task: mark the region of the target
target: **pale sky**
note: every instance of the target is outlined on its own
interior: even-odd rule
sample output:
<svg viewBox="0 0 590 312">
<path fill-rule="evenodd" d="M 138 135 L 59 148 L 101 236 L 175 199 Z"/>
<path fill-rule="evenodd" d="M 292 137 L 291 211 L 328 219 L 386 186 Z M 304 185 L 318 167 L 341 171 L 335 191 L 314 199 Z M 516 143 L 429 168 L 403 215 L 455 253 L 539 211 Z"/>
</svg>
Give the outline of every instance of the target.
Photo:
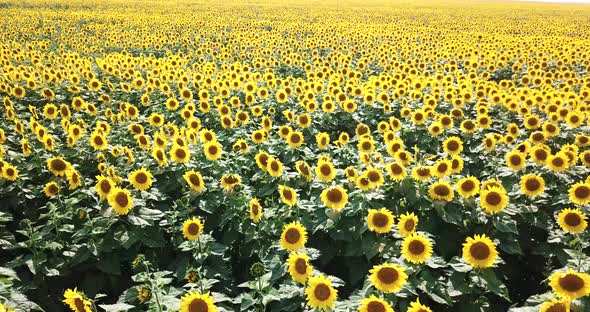
<svg viewBox="0 0 590 312">
<path fill-rule="evenodd" d="M 544 2 L 561 3 L 590 3 L 590 0 L 521 0 L 519 1 L 534 2 Z"/>
</svg>

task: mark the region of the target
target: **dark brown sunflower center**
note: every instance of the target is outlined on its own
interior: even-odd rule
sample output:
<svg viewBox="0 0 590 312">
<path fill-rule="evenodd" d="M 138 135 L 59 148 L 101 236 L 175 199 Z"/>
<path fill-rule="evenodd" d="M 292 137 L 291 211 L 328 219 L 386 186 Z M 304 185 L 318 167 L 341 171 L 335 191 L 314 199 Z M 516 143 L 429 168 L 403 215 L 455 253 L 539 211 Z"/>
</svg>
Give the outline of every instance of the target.
<svg viewBox="0 0 590 312">
<path fill-rule="evenodd" d="M 329 176 L 332 172 L 331 168 L 328 164 L 324 164 L 320 166 L 320 172 L 325 176 Z"/>
<path fill-rule="evenodd" d="M 180 149 L 180 148 L 175 151 L 175 156 L 179 159 L 183 159 L 187 157 L 186 153 L 184 149 Z"/>
<path fill-rule="evenodd" d="M 410 219 L 406 221 L 404 225 L 404 229 L 409 232 L 413 231 L 415 226 L 415 221 L 412 219 Z"/>
<path fill-rule="evenodd" d="M 126 194 L 121 192 L 115 196 L 115 200 L 118 205 L 122 207 L 126 207 L 128 205 L 129 201 L 129 200 Z"/>
<path fill-rule="evenodd" d="M 147 182 L 148 178 L 148 177 L 145 173 L 141 172 L 135 176 L 135 181 L 140 184 L 143 184 Z"/>
<path fill-rule="evenodd" d="M 394 164 L 390 166 L 391 172 L 395 175 L 399 175 L 403 173 L 403 171 L 401 167 L 397 164 Z"/>
<path fill-rule="evenodd" d="M 453 140 L 453 141 L 448 142 L 447 147 L 450 151 L 455 151 L 459 148 L 459 144 L 458 142 Z"/>
<path fill-rule="evenodd" d="M 282 192 L 284 198 L 287 200 L 291 200 L 293 196 L 292 195 L 291 191 L 286 189 Z"/>
<path fill-rule="evenodd" d="M 208 312 L 209 309 L 207 304 L 204 300 L 200 299 L 195 299 L 193 300 L 192 300 L 188 307 L 188 312 Z"/>
<path fill-rule="evenodd" d="M 330 189 L 327 193 L 327 197 L 329 201 L 335 203 L 339 202 L 343 199 L 343 195 L 341 191 L 337 189 Z"/>
<path fill-rule="evenodd" d="M 501 195 L 496 192 L 491 192 L 487 194 L 485 198 L 486 203 L 491 204 L 489 205 L 495 206 L 501 203 Z"/>
<path fill-rule="evenodd" d="M 386 309 L 382 303 L 377 301 L 372 301 L 367 304 L 367 312 L 386 312 Z"/>
<path fill-rule="evenodd" d="M 388 219 L 387 215 L 384 214 L 380 212 L 378 212 L 374 214 L 372 218 L 372 223 L 377 227 L 385 227 L 388 223 L 389 219 Z"/>
<path fill-rule="evenodd" d="M 485 243 L 481 242 L 477 242 L 470 246 L 470 252 L 471 256 L 477 260 L 484 260 L 488 258 L 490 254 L 490 250 L 488 246 Z"/>
<path fill-rule="evenodd" d="M 100 184 L 101 191 L 104 193 L 109 193 L 111 189 L 111 184 L 106 180 L 102 180 Z"/>
<path fill-rule="evenodd" d="M 291 135 L 291 142 L 295 144 L 299 143 L 301 139 L 299 135 L 298 134 L 295 134 Z"/>
<path fill-rule="evenodd" d="M 50 194 L 54 194 L 58 192 L 58 187 L 56 185 L 52 184 L 51 184 L 48 189 L 48 190 Z"/>
<path fill-rule="evenodd" d="M 259 208 L 257 204 L 253 204 L 251 208 L 253 215 L 258 215 L 259 213 Z"/>
<path fill-rule="evenodd" d="M 378 271 L 377 276 L 380 281 L 385 284 L 391 284 L 398 280 L 399 276 L 399 274 L 397 270 L 393 268 L 385 267 L 387 268 L 382 268 Z"/>
<path fill-rule="evenodd" d="M 314 292 L 314 294 L 316 298 L 320 301 L 324 301 L 328 299 L 329 298 L 331 293 L 330 289 L 327 285 L 323 284 L 319 284 L 315 287 Z"/>
<path fill-rule="evenodd" d="M 447 171 L 448 167 L 449 166 L 445 163 L 441 163 L 441 165 L 440 163 L 438 167 L 437 165 L 437 171 L 440 173 L 445 173 Z"/>
<path fill-rule="evenodd" d="M 566 274 L 566 275 L 560 278 L 559 279 L 559 286 L 565 290 L 569 292 L 575 292 L 585 287 L 585 283 L 583 279 L 578 276 L 574 274 Z"/>
<path fill-rule="evenodd" d="M 559 167 L 563 166 L 564 164 L 564 160 L 560 157 L 555 157 L 554 159 L 553 157 L 552 163 L 554 166 Z"/>
<path fill-rule="evenodd" d="M 520 156 L 516 155 L 512 155 L 510 158 L 510 163 L 515 166 L 516 166 L 520 165 L 522 161 Z"/>
<path fill-rule="evenodd" d="M 74 304 L 78 312 L 85 312 L 85 305 L 82 299 L 78 298 L 75 298 L 74 300 Z"/>
<path fill-rule="evenodd" d="M 420 255 L 424 252 L 426 248 L 424 244 L 421 241 L 417 240 L 412 240 L 408 246 L 409 251 L 414 255 Z"/>
<path fill-rule="evenodd" d="M 369 142 L 363 142 L 362 147 L 363 150 L 370 150 L 372 146 L 373 145 Z"/>
<path fill-rule="evenodd" d="M 288 243 L 293 244 L 297 243 L 300 240 L 301 236 L 301 235 L 298 230 L 294 228 L 291 228 L 287 230 L 285 234 L 285 239 Z"/>
<path fill-rule="evenodd" d="M 564 303 L 554 303 L 550 308 L 545 311 L 548 312 L 567 312 L 568 310 L 565 305 Z"/>
<path fill-rule="evenodd" d="M 417 170 L 418 175 L 423 177 L 430 176 L 430 170 L 431 169 L 422 167 Z"/>
<path fill-rule="evenodd" d="M 295 268 L 296 272 L 303 275 L 304 274 L 306 274 L 307 270 L 307 264 L 305 260 L 301 258 L 298 258 L 295 263 Z"/>
<path fill-rule="evenodd" d="M 450 194 L 450 192 L 449 188 L 444 185 L 437 185 L 434 189 L 435 194 L 439 196 L 446 196 Z"/>
<path fill-rule="evenodd" d="M 536 158 L 542 161 L 546 160 L 547 156 L 548 156 L 546 151 L 543 149 L 539 149 L 534 152 Z"/>
<path fill-rule="evenodd" d="M 590 196 L 590 188 L 584 185 L 577 187 L 574 192 L 574 193 L 577 198 L 584 199 Z"/>
<path fill-rule="evenodd" d="M 299 168 L 300 172 L 304 175 L 309 175 L 309 172 L 308 167 L 303 164 L 299 166 Z"/>
<path fill-rule="evenodd" d="M 470 192 L 470 191 L 474 190 L 475 186 L 475 183 L 471 180 L 467 180 L 461 184 L 461 189 L 466 192 Z"/>
<path fill-rule="evenodd" d="M 208 149 L 209 153 L 212 155 L 216 155 L 218 152 L 218 147 L 213 145 L 214 146 L 210 146 Z"/>
<path fill-rule="evenodd" d="M 233 175 L 228 175 L 230 176 L 225 177 L 225 179 L 224 179 L 226 184 L 230 184 L 230 185 L 238 183 L 238 181 L 237 177 Z"/>
<path fill-rule="evenodd" d="M 188 227 L 188 233 L 191 235 L 197 235 L 199 232 L 199 225 L 195 223 L 191 223 Z"/>
<path fill-rule="evenodd" d="M 525 185 L 526 189 L 530 191 L 534 191 L 538 190 L 541 186 L 541 184 L 539 180 L 535 178 L 530 178 L 525 181 Z"/>
<path fill-rule="evenodd" d="M 574 213 L 568 213 L 564 218 L 565 223 L 569 226 L 573 226 L 574 227 L 579 225 L 582 221 L 582 220 L 578 214 Z"/>
<path fill-rule="evenodd" d="M 56 171 L 62 171 L 66 170 L 67 167 L 65 162 L 59 159 L 56 159 L 51 161 L 51 167 Z"/>
</svg>

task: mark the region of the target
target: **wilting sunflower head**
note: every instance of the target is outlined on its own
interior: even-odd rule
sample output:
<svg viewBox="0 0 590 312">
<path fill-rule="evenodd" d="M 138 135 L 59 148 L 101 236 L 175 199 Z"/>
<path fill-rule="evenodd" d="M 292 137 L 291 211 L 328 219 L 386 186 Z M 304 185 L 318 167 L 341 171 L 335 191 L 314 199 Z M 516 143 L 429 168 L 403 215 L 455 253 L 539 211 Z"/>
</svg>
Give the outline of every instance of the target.
<svg viewBox="0 0 590 312">
<path fill-rule="evenodd" d="M 337 290 L 332 287 L 332 283 L 329 279 L 325 278 L 323 274 L 318 275 L 310 277 L 308 282 L 308 286 L 305 290 L 306 295 L 309 306 L 315 309 L 324 310 L 333 309 L 335 302 L 337 298 Z"/>
<path fill-rule="evenodd" d="M 369 279 L 373 286 L 378 290 L 385 293 L 397 292 L 401 290 L 406 282 L 408 277 L 403 268 L 399 267 L 395 264 L 387 263 L 383 263 L 385 264 L 375 266 L 369 271 L 370 275 Z"/>
<path fill-rule="evenodd" d="M 587 216 L 584 215 L 580 209 L 574 209 L 568 208 L 561 210 L 557 217 L 557 220 L 562 230 L 568 233 L 576 234 L 582 232 L 586 229 L 587 225 Z"/>
<path fill-rule="evenodd" d="M 394 216 L 390 211 L 385 208 L 379 209 L 370 209 L 367 218 L 367 225 L 370 231 L 377 232 L 375 233 L 381 234 L 390 232 L 394 224 Z"/>
<path fill-rule="evenodd" d="M 484 234 L 480 235 L 476 235 L 472 238 L 473 237 L 468 237 L 463 245 L 463 257 L 467 263 L 475 268 L 480 269 L 487 268 L 493 266 L 498 256 L 495 245 L 491 239 Z"/>
<path fill-rule="evenodd" d="M 566 272 L 556 272 L 551 275 L 549 279 L 550 281 L 550 285 L 554 293 L 561 298 L 572 300 L 589 295 L 590 293 L 590 274 L 574 272 L 571 268 Z"/>
</svg>

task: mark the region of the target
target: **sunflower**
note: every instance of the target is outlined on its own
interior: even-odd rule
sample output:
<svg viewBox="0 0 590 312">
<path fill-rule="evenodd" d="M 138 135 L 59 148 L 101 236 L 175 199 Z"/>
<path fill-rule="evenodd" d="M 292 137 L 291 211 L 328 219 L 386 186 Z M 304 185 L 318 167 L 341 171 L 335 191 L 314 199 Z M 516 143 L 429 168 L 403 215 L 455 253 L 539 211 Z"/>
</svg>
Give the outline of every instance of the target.
<svg viewBox="0 0 590 312">
<path fill-rule="evenodd" d="M 316 142 L 320 150 L 325 149 L 330 143 L 330 138 L 329 134 L 325 132 L 321 132 L 316 135 Z"/>
<path fill-rule="evenodd" d="M 456 185 L 456 189 L 460 196 L 464 198 L 469 198 L 474 196 L 479 193 L 480 187 L 480 183 L 478 179 L 472 176 L 468 176 L 470 177 L 465 177 L 459 180 Z"/>
<path fill-rule="evenodd" d="M 289 251 L 296 251 L 303 248 L 307 240 L 307 232 L 304 226 L 297 222 L 293 222 L 284 226 L 280 242 L 282 248 Z"/>
<path fill-rule="evenodd" d="M 484 234 L 480 235 L 476 235 L 472 238 L 473 237 L 468 237 L 463 245 L 463 257 L 467 263 L 475 268 L 481 269 L 491 267 L 494 263 L 498 255 L 495 244 Z"/>
<path fill-rule="evenodd" d="M 581 233 L 586 229 L 587 225 L 587 217 L 578 209 L 573 209 L 567 208 L 561 210 L 557 217 L 558 222 L 563 231 L 574 234 Z"/>
<path fill-rule="evenodd" d="M 77 312 L 92 312 L 91 306 L 91 302 L 85 298 L 84 294 L 77 291 L 77 288 L 72 289 L 67 289 L 64 293 L 64 298 L 63 302 L 69 306 L 72 311 Z"/>
<path fill-rule="evenodd" d="M 415 264 L 421 264 L 431 257 L 432 253 L 432 245 L 430 241 L 424 236 L 416 233 L 412 233 L 404 238 L 402 245 L 402 249 L 401 253 L 406 260 L 411 262 Z"/>
<path fill-rule="evenodd" d="M 362 174 L 367 177 L 371 185 L 371 188 L 376 188 L 382 186 L 385 182 L 383 175 L 380 169 L 374 167 L 370 167 Z"/>
<path fill-rule="evenodd" d="M 452 165 L 450 161 L 446 159 L 443 159 L 438 161 L 433 165 L 433 169 L 432 172 L 434 176 L 439 178 L 443 178 L 447 176 L 451 173 L 451 167 Z"/>
<path fill-rule="evenodd" d="M 192 170 L 186 172 L 183 176 L 183 177 L 191 189 L 195 192 L 199 193 L 203 191 L 205 187 L 205 185 L 202 176 L 199 172 Z"/>
<path fill-rule="evenodd" d="M 297 201 L 297 195 L 296 191 L 292 188 L 286 186 L 280 185 L 279 185 L 278 189 L 280 194 L 281 201 L 287 205 L 292 207 L 296 205 Z"/>
<path fill-rule="evenodd" d="M 336 171 L 331 161 L 329 159 L 327 160 L 322 160 L 318 161 L 318 164 L 315 169 L 315 172 L 318 179 L 324 182 L 329 182 L 333 180 L 336 175 Z"/>
<path fill-rule="evenodd" d="M 156 147 L 152 150 L 151 154 L 158 164 L 158 166 L 164 166 L 168 163 L 168 159 L 165 153 L 164 149 Z"/>
<path fill-rule="evenodd" d="M 547 158 L 546 164 L 549 168 L 551 170 L 555 172 L 562 172 L 566 170 L 568 168 L 569 164 L 569 158 L 568 158 L 566 153 L 562 152 L 559 152 L 554 155 L 549 155 Z"/>
<path fill-rule="evenodd" d="M 130 173 L 128 177 L 128 181 L 132 184 L 134 188 L 144 191 L 148 190 L 151 187 L 152 183 L 152 176 L 151 172 L 144 168 L 140 168 L 142 169 L 135 170 Z"/>
<path fill-rule="evenodd" d="M 589 295 L 590 293 L 590 275 L 583 273 L 574 272 L 571 268 L 566 272 L 555 272 L 549 277 L 550 281 L 550 285 L 554 293 L 561 298 L 572 300 Z"/>
<path fill-rule="evenodd" d="M 173 161 L 177 163 L 185 163 L 189 162 L 190 158 L 190 152 L 187 146 L 182 146 L 175 144 L 174 144 L 170 150 L 170 156 Z"/>
<path fill-rule="evenodd" d="M 364 137 L 360 139 L 358 144 L 357 147 L 359 151 L 359 152 L 368 153 L 370 154 L 371 153 L 375 150 L 375 145 L 374 141 L 370 138 L 366 137 Z"/>
<path fill-rule="evenodd" d="M 325 206 L 333 209 L 338 212 L 342 210 L 348 201 L 348 196 L 347 191 L 343 188 L 339 186 L 334 186 L 323 190 L 320 197 Z"/>
<path fill-rule="evenodd" d="M 14 312 L 16 311 L 7 306 L 1 303 L 0 304 L 0 312 Z"/>
<path fill-rule="evenodd" d="M 222 186 L 226 191 L 230 191 L 234 189 L 237 185 L 240 185 L 242 181 L 241 180 L 240 176 L 239 176 L 235 174 L 224 174 L 221 179 L 220 182 Z"/>
<path fill-rule="evenodd" d="M 196 292 L 192 292 L 192 291 L 182 297 L 180 304 L 180 312 L 217 312 L 217 308 L 215 305 L 214 297 L 210 296 L 208 292 L 203 294 Z"/>
<path fill-rule="evenodd" d="M 544 302 L 541 306 L 539 312 L 570 312 L 570 300 L 566 298 L 564 299 L 559 299 L 551 298 L 551 300 L 549 301 Z"/>
<path fill-rule="evenodd" d="M 314 273 L 312 267 L 309 263 L 309 257 L 304 253 L 291 253 L 287 261 L 288 270 L 293 280 L 302 284 L 305 284 L 307 279 Z"/>
<path fill-rule="evenodd" d="M 358 308 L 358 312 L 394 312 L 394 311 L 390 304 L 383 300 L 378 298 L 374 295 L 372 295 L 368 298 L 365 298 L 361 300 L 361 304 Z"/>
<path fill-rule="evenodd" d="M 453 188 L 452 187 L 448 182 L 443 180 L 439 180 L 431 185 L 429 188 L 429 195 L 432 199 L 437 200 L 442 200 L 449 201 L 449 202 L 453 200 L 454 196 Z"/>
<path fill-rule="evenodd" d="M 590 184 L 582 182 L 578 182 L 570 187 L 568 192 L 569 196 L 569 200 L 574 204 L 582 206 L 586 204 L 590 203 Z"/>
<path fill-rule="evenodd" d="M 194 240 L 198 238 L 202 233 L 204 224 L 203 223 L 199 218 L 193 217 L 190 219 L 188 219 L 183 222 L 182 228 L 182 232 L 184 237 L 189 240 Z"/>
<path fill-rule="evenodd" d="M 522 193 L 530 197 L 534 197 L 539 195 L 544 192 L 545 184 L 544 180 L 541 176 L 534 174 L 527 174 L 522 176 L 520 180 L 520 189 Z"/>
<path fill-rule="evenodd" d="M 534 146 L 530 150 L 529 154 L 534 163 L 541 164 L 541 165 L 546 163 L 548 159 L 551 155 L 551 151 L 549 147 L 547 145 L 543 144 L 538 144 Z"/>
<path fill-rule="evenodd" d="M 308 182 L 312 180 L 313 178 L 311 169 L 308 164 L 304 161 L 300 160 L 301 161 L 297 161 L 295 166 L 300 175 L 304 177 Z"/>
<path fill-rule="evenodd" d="M 319 274 L 321 275 L 309 277 L 308 286 L 305 290 L 308 305 L 312 308 L 321 311 L 329 310 L 334 308 L 334 303 L 337 299 L 337 290 L 333 288 L 330 280 L 326 278 L 323 274 Z"/>
<path fill-rule="evenodd" d="M 249 202 L 249 214 L 250 218 L 254 223 L 258 223 L 261 219 L 263 210 L 257 198 L 252 198 Z"/>
<path fill-rule="evenodd" d="M 513 150 L 505 155 L 505 159 L 507 166 L 511 169 L 515 171 L 517 171 L 521 169 L 526 165 L 526 161 L 525 160 L 526 154 L 523 153 L 517 150 Z"/>
<path fill-rule="evenodd" d="M 443 149 L 447 154 L 452 155 L 456 155 L 462 152 L 463 148 L 463 144 L 460 138 L 455 136 L 454 136 L 447 138 L 443 143 Z"/>
<path fill-rule="evenodd" d="M 494 186 L 490 186 L 490 187 L 482 189 L 480 196 L 480 204 L 486 213 L 493 214 L 502 211 L 508 204 L 508 196 L 503 188 L 498 187 Z"/>
<path fill-rule="evenodd" d="M 204 147 L 204 151 L 205 155 L 208 160 L 214 161 L 220 158 L 222 153 L 222 147 L 220 143 L 215 140 L 216 141 L 212 141 L 205 143 Z"/>
<path fill-rule="evenodd" d="M 73 190 L 77 188 L 81 185 L 82 181 L 80 174 L 77 170 L 70 168 L 66 173 L 66 177 L 69 183 L 69 190 Z"/>
<path fill-rule="evenodd" d="M 117 188 L 119 187 L 114 187 L 109 194 L 107 198 L 109 204 L 114 210 L 118 215 L 126 215 L 133 206 L 134 203 L 129 191 L 125 189 Z"/>
<path fill-rule="evenodd" d="M 394 216 L 390 211 L 385 208 L 379 209 L 369 209 L 367 220 L 367 225 L 370 231 L 375 232 L 379 234 L 388 233 L 394 225 Z"/>
<path fill-rule="evenodd" d="M 430 179 L 432 176 L 432 167 L 428 166 L 415 166 L 412 170 L 412 178 L 417 181 L 424 181 Z"/>
<path fill-rule="evenodd" d="M 391 179 L 395 181 L 400 181 L 406 177 L 407 173 L 406 168 L 402 165 L 396 162 L 393 162 L 389 163 L 385 166 L 388 173 Z"/>
<path fill-rule="evenodd" d="M 14 181 L 18 178 L 19 174 L 19 171 L 13 166 L 9 164 L 5 164 L 2 168 L 0 177 L 1 177 L 9 181 Z"/>
<path fill-rule="evenodd" d="M 107 199 L 107 198 L 111 191 L 115 186 L 112 180 L 106 177 L 102 176 L 97 176 L 97 182 L 95 186 L 95 189 L 100 199 Z"/>
<path fill-rule="evenodd" d="M 303 143 L 304 142 L 304 138 L 303 133 L 302 133 L 299 131 L 295 131 L 291 132 L 287 140 L 289 146 L 296 148 L 300 147 Z"/>
<path fill-rule="evenodd" d="M 375 266 L 368 272 L 371 274 L 369 278 L 370 281 L 375 288 L 385 293 L 397 292 L 401 290 L 406 282 L 408 277 L 403 268 L 391 263 L 383 263 L 385 264 Z"/>
<path fill-rule="evenodd" d="M 415 232 L 417 226 L 419 221 L 417 216 L 413 213 L 408 213 L 400 215 L 397 227 L 398 227 L 398 231 L 401 236 L 404 237 L 411 234 L 411 233 Z"/>
<path fill-rule="evenodd" d="M 90 143 L 92 147 L 96 150 L 103 150 L 107 149 L 108 145 L 108 143 L 104 135 L 95 131 L 91 134 L 90 139 Z"/>
<path fill-rule="evenodd" d="M 52 197 L 58 194 L 60 190 L 60 189 L 57 183 L 53 181 L 46 183 L 44 187 L 44 192 L 47 197 Z"/>
<path fill-rule="evenodd" d="M 270 157 L 267 163 L 267 169 L 266 171 L 273 177 L 280 177 L 283 173 L 284 168 L 283 163 L 279 160 L 273 157 Z"/>
<path fill-rule="evenodd" d="M 355 183 L 357 187 L 358 188 L 363 191 L 366 191 L 372 188 L 371 182 L 370 181 L 366 175 L 361 175 L 356 179 Z"/>
<path fill-rule="evenodd" d="M 69 168 L 70 164 L 61 157 L 54 157 L 47 160 L 47 164 L 48 170 L 52 173 L 57 176 L 65 176 L 66 172 Z"/>
</svg>

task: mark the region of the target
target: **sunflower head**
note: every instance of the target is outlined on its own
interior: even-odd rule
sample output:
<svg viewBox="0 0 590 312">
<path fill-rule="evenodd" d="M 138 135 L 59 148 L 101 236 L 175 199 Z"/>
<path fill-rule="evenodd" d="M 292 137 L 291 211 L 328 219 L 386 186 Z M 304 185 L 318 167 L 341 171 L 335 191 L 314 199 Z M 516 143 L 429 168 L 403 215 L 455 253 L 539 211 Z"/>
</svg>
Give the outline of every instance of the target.
<svg viewBox="0 0 590 312">
<path fill-rule="evenodd" d="M 305 284 L 308 278 L 312 275 L 313 271 L 312 267 L 309 262 L 309 257 L 304 253 L 291 253 L 287 261 L 288 270 L 293 280 L 302 284 Z"/>
<path fill-rule="evenodd" d="M 304 247 L 307 240 L 307 232 L 305 228 L 299 222 L 293 222 L 284 226 L 282 234 L 280 243 L 282 248 L 289 251 L 296 251 Z"/>
<path fill-rule="evenodd" d="M 545 302 L 541 305 L 540 312 L 569 312 L 570 310 L 570 300 L 565 298 L 563 299 L 559 299 L 551 298 L 551 300 Z"/>
<path fill-rule="evenodd" d="M 413 213 L 408 213 L 400 215 L 397 227 L 398 227 L 398 231 L 401 236 L 404 237 L 416 231 L 416 228 L 418 224 L 418 217 Z"/>
<path fill-rule="evenodd" d="M 480 204 L 486 213 L 490 214 L 494 214 L 499 212 L 503 210 L 508 204 L 508 196 L 503 188 L 498 187 L 494 186 L 490 186 L 485 189 L 481 191 L 480 198 Z"/>
<path fill-rule="evenodd" d="M 332 309 L 337 298 L 337 290 L 333 288 L 330 280 L 324 277 L 324 275 L 320 274 L 321 275 L 309 277 L 308 286 L 305 290 L 306 295 L 309 306 L 315 309 L 324 310 Z"/>
<path fill-rule="evenodd" d="M 432 253 L 432 245 L 430 241 L 424 236 L 416 233 L 412 233 L 404 238 L 402 245 L 402 254 L 406 260 L 415 264 L 420 264 L 424 263 L 427 259 L 431 257 Z"/>
<path fill-rule="evenodd" d="M 408 308 L 407 312 L 432 312 L 432 310 L 428 307 L 420 303 L 420 301 L 417 297 L 416 301 L 415 301 L 411 303 L 409 308 Z"/>
<path fill-rule="evenodd" d="M 581 206 L 590 203 L 590 184 L 583 182 L 577 182 L 569 188 L 568 194 L 571 202 L 577 205 Z"/>
<path fill-rule="evenodd" d="M 367 220 L 367 225 L 370 231 L 375 232 L 379 234 L 388 233 L 394 225 L 394 216 L 390 211 L 385 208 L 379 209 L 369 209 Z"/>
<path fill-rule="evenodd" d="M 184 221 L 182 227 L 183 236 L 187 239 L 190 240 L 194 240 L 198 238 L 202 233 L 204 224 L 199 218 L 193 217 L 192 218 Z"/>
<path fill-rule="evenodd" d="M 551 287 L 554 293 L 561 298 L 572 300 L 589 295 L 590 293 L 590 275 L 583 273 L 574 272 L 571 268 L 566 272 L 554 272 L 549 278 Z"/>
<path fill-rule="evenodd" d="M 408 277 L 403 268 L 396 266 L 398 265 L 387 263 L 383 263 L 385 264 L 375 266 L 369 271 L 370 275 L 369 279 L 374 287 L 380 291 L 386 293 L 397 292 L 401 290 L 406 282 Z"/>
<path fill-rule="evenodd" d="M 522 193 L 530 197 L 535 197 L 543 193 L 545 186 L 544 180 L 541 176 L 534 174 L 527 174 L 522 176 L 520 180 L 520 189 Z"/>
<path fill-rule="evenodd" d="M 280 196 L 282 202 L 291 207 L 295 206 L 297 202 L 297 194 L 295 190 L 295 189 L 285 186 L 281 185 L 280 184 L 278 188 Z"/>
<path fill-rule="evenodd" d="M 394 311 L 390 304 L 384 300 L 379 298 L 372 294 L 369 298 L 365 298 L 361 300 L 361 304 L 358 309 L 359 312 L 394 312 Z"/>
<path fill-rule="evenodd" d="M 480 189 L 480 183 L 478 179 L 472 176 L 471 176 L 460 179 L 457 183 L 456 188 L 456 189 L 460 196 L 464 198 L 469 198 L 474 196 L 478 194 Z"/>
<path fill-rule="evenodd" d="M 249 202 L 249 214 L 250 218 L 254 223 L 258 223 L 261 220 L 262 216 L 262 207 L 257 198 L 252 198 Z"/>
<path fill-rule="evenodd" d="M 467 263 L 475 268 L 481 269 L 491 267 L 494 263 L 498 256 L 495 245 L 490 238 L 489 238 L 484 234 L 480 235 L 476 235 L 472 238 L 473 237 L 468 237 L 463 245 L 463 257 Z"/>
<path fill-rule="evenodd" d="M 217 312 L 217 307 L 215 306 L 215 302 L 212 296 L 207 293 L 202 294 L 197 292 L 189 292 L 181 298 L 180 307 L 180 312 Z"/>
<path fill-rule="evenodd" d="M 449 183 L 443 180 L 439 180 L 431 185 L 429 189 L 429 194 L 432 199 L 437 200 L 452 201 L 454 197 L 454 193 L 453 189 Z"/>
<path fill-rule="evenodd" d="M 568 208 L 561 210 L 557 217 L 557 220 L 562 230 L 568 233 L 576 234 L 582 232 L 586 229 L 587 225 L 587 217 L 578 209 L 573 209 Z"/>
<path fill-rule="evenodd" d="M 142 168 L 131 172 L 128 177 L 128 181 L 132 184 L 134 188 L 144 191 L 149 189 L 151 187 L 152 183 L 152 176 L 151 172 L 144 168 Z"/>
<path fill-rule="evenodd" d="M 320 197 L 325 206 L 333 209 L 339 212 L 342 210 L 348 201 L 348 196 L 347 191 L 343 188 L 339 186 L 334 186 L 323 190 Z"/>
<path fill-rule="evenodd" d="M 91 302 L 86 299 L 85 295 L 77 290 L 77 288 L 72 289 L 67 289 L 64 293 L 64 298 L 63 302 L 67 304 L 72 311 L 79 312 L 92 312 L 91 307 Z"/>
<path fill-rule="evenodd" d="M 133 206 L 134 203 L 130 193 L 128 190 L 116 187 L 114 187 L 111 191 L 107 197 L 109 204 L 118 215 L 126 215 Z"/>
</svg>

